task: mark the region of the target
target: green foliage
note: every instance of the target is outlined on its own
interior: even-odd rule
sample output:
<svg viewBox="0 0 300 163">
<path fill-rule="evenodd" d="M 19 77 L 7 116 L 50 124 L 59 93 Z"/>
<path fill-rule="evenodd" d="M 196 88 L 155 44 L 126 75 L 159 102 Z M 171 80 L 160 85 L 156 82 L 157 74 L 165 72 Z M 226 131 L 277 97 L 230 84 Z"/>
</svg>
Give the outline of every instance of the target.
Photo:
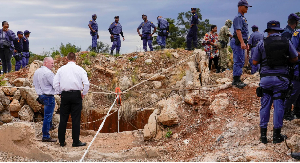
<svg viewBox="0 0 300 163">
<path fill-rule="evenodd" d="M 14 57 L 13 57 L 12 56 L 11 63 L 14 67 L 16 63 L 16 61 Z"/>
<path fill-rule="evenodd" d="M 91 56 L 94 57 L 98 56 L 96 55 L 98 54 L 92 51 L 88 54 Z"/>
<path fill-rule="evenodd" d="M 29 64 L 31 64 L 34 60 L 38 60 L 43 61 L 45 57 L 48 57 L 50 53 L 51 52 L 43 52 L 41 55 L 35 54 L 31 52 L 30 53 Z"/>
<path fill-rule="evenodd" d="M 85 58 L 83 63 L 86 65 L 91 65 L 92 64 L 89 59 L 90 58 Z"/>
<path fill-rule="evenodd" d="M 6 81 L 4 80 L 5 76 L 3 75 L 1 76 L 0 77 L 0 86 L 5 86 L 6 85 Z"/>
<path fill-rule="evenodd" d="M 79 56 L 83 59 L 84 59 L 89 55 L 86 53 L 84 53 Z"/>
<path fill-rule="evenodd" d="M 171 57 L 172 59 L 172 55 L 169 51 L 165 53 L 166 57 L 170 59 Z"/>
<path fill-rule="evenodd" d="M 233 53 L 232 49 L 229 45 L 228 47 L 228 51 L 231 53 Z"/>
<path fill-rule="evenodd" d="M 109 53 L 109 45 L 104 43 L 100 41 L 99 42 L 98 40 L 97 45 L 95 52 L 98 53 Z M 87 51 L 91 51 L 92 49 L 91 45 L 90 45 L 87 50 Z"/>
<path fill-rule="evenodd" d="M 300 24 L 299 22 L 296 28 L 296 29 L 300 29 Z M 294 14 L 296 14 L 296 15 L 300 17 L 300 12 L 298 12 Z"/>
<path fill-rule="evenodd" d="M 54 58 L 58 55 L 60 55 L 60 52 L 59 51 L 54 49 L 54 47 L 50 49 L 52 50 L 51 57 Z"/>
<path fill-rule="evenodd" d="M 80 51 L 81 49 L 82 48 L 75 46 L 77 45 L 72 45 L 71 43 L 67 43 L 65 46 L 62 42 L 59 48 L 60 52 L 60 53 L 62 56 L 66 56 L 69 55 L 67 54 L 71 52 L 75 53 Z"/>
<path fill-rule="evenodd" d="M 131 62 L 136 60 L 136 58 L 132 57 L 128 58 L 130 60 L 128 61 L 132 61 Z"/>
<path fill-rule="evenodd" d="M 168 128 L 167 132 L 165 136 L 166 138 L 170 138 L 172 134 L 172 131 Z"/>
</svg>

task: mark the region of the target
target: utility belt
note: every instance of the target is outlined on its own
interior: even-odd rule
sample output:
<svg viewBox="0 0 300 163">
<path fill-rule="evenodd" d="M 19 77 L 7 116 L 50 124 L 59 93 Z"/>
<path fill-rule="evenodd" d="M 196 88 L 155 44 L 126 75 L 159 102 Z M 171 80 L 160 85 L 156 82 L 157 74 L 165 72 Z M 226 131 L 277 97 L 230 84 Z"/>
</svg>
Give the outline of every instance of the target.
<svg viewBox="0 0 300 163">
<path fill-rule="evenodd" d="M 97 32 L 92 32 L 91 30 L 91 35 L 94 36 L 98 33 L 98 30 L 94 30 Z"/>
<path fill-rule="evenodd" d="M 165 29 L 164 27 L 164 29 L 160 29 L 160 31 L 158 33 L 159 36 L 168 36 L 169 32 L 166 27 Z M 165 33 L 164 31 L 165 30 Z"/>
<path fill-rule="evenodd" d="M 22 60 L 23 54 L 21 53 L 16 53 L 14 57 L 16 61 L 18 61 Z"/>
<path fill-rule="evenodd" d="M 79 93 L 77 92 L 81 93 L 81 91 L 79 90 L 71 90 L 67 91 L 62 91 L 62 93 Z"/>
<path fill-rule="evenodd" d="M 142 36 L 141 39 L 142 40 L 147 39 L 148 40 L 153 40 L 153 37 L 151 37 L 148 39 L 148 36 L 144 36 L 146 37 Z M 152 34 L 150 33 L 143 33 L 146 34 Z"/>
<path fill-rule="evenodd" d="M 110 37 L 112 43 L 113 42 L 116 40 L 116 37 Z M 119 34 L 113 34 L 113 36 L 119 36 Z"/>
<path fill-rule="evenodd" d="M 0 41 L 0 47 L 3 48 L 10 48 L 11 44 L 11 43 L 4 38 L 1 38 Z"/>
<path fill-rule="evenodd" d="M 30 55 L 29 51 L 23 51 L 23 53 L 28 53 L 28 56 L 25 56 L 25 58 L 30 58 Z"/>
<path fill-rule="evenodd" d="M 221 48 L 226 48 L 228 43 L 228 42 L 221 40 L 219 41 L 221 45 Z"/>
<path fill-rule="evenodd" d="M 237 46 L 241 45 L 241 43 L 238 38 L 237 35 L 233 35 L 233 37 L 235 40 L 235 45 L 239 45 Z M 248 44 L 248 40 L 247 39 L 243 39 L 245 44 L 247 45 Z"/>
</svg>

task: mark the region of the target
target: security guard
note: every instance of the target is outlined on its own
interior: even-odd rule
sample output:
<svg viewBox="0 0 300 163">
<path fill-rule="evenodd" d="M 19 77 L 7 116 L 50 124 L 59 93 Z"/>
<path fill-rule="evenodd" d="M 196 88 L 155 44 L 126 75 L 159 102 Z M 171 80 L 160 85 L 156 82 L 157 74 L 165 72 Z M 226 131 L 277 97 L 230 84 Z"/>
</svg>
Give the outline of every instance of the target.
<svg viewBox="0 0 300 163">
<path fill-rule="evenodd" d="M 24 31 L 23 44 L 23 54 L 25 58 L 25 65 L 28 65 L 30 56 L 29 49 L 29 37 L 31 32 L 30 32 L 27 30 Z"/>
<path fill-rule="evenodd" d="M 14 52 L 13 56 L 14 56 L 16 62 L 15 67 L 15 71 L 19 71 L 22 65 L 22 69 L 23 68 L 27 65 L 25 64 L 26 60 L 25 58 L 22 54 L 23 50 L 23 33 L 22 31 L 18 31 L 17 34 L 17 36 L 13 42 L 14 44 L 15 49 Z"/>
<path fill-rule="evenodd" d="M 123 42 L 125 39 L 122 31 L 122 27 L 120 23 L 119 22 L 119 16 L 115 16 L 115 21 L 112 23 L 111 24 L 108 29 L 111 35 L 111 40 L 113 43 L 112 47 L 111 48 L 111 53 L 109 54 L 113 55 L 113 51 L 116 47 L 116 54 L 119 54 L 120 48 L 121 46 L 120 33 L 123 38 Z"/>
<path fill-rule="evenodd" d="M 263 40 L 264 36 L 263 34 L 258 31 L 258 27 L 255 25 L 254 25 L 251 27 L 253 32 L 250 36 L 249 40 L 248 41 L 250 51 L 251 49 L 251 54 L 253 54 L 254 49 L 260 40 Z M 259 69 L 259 64 L 257 65 L 253 65 L 252 62 L 252 57 L 250 56 L 249 62 L 251 66 L 251 74 L 252 74 L 256 73 Z"/>
<path fill-rule="evenodd" d="M 290 120 L 294 119 L 294 114 L 298 120 L 299 118 L 300 120 L 300 65 L 300 60 L 298 60 L 294 68 L 294 74 L 293 78 L 291 82 L 293 83 L 293 90 L 292 90 L 290 98 L 286 99 L 285 104 L 284 102 L 285 110 L 285 111 L 290 112 L 291 110 L 292 104 L 294 104 L 293 112 L 292 117 L 290 113 L 285 114 L 285 118 L 288 120 Z M 291 41 L 296 49 L 298 53 L 298 59 L 299 59 L 300 51 L 300 29 L 299 29 L 295 31 L 292 37 Z"/>
<path fill-rule="evenodd" d="M 164 49 L 166 46 L 166 39 L 168 35 L 169 31 L 169 25 L 168 21 L 161 16 L 158 16 L 157 18 L 158 22 L 158 26 L 160 31 L 158 32 L 157 41 L 158 45 L 162 46 L 161 47 L 161 49 Z"/>
<path fill-rule="evenodd" d="M 281 35 L 284 37 L 285 37 L 289 40 L 291 39 L 296 27 L 297 27 L 299 19 L 300 19 L 296 14 L 293 13 L 289 15 L 288 18 L 288 24 L 284 30 Z"/>
<path fill-rule="evenodd" d="M 246 0 L 240 0 L 238 3 L 238 14 L 234 19 L 233 24 L 234 30 L 233 39 L 231 39 L 230 44 L 231 47 L 233 51 L 233 62 L 234 60 L 233 69 L 233 80 L 232 85 L 237 87 L 241 89 L 245 87 L 247 85 L 241 81 L 240 78 L 242 74 L 243 70 L 242 69 L 244 65 L 245 61 L 245 49 L 247 49 L 247 41 L 249 32 L 248 31 L 248 25 L 247 20 L 244 16 L 244 14 L 248 12 L 248 7 L 251 7 Z"/>
<path fill-rule="evenodd" d="M 97 17 L 97 15 L 95 14 L 92 15 L 92 20 L 90 20 L 88 25 L 90 29 L 90 34 L 92 37 L 92 51 L 96 51 L 97 43 L 97 39 L 99 39 L 98 30 L 98 25 L 96 21 Z"/>
<path fill-rule="evenodd" d="M 143 13 L 142 18 L 145 21 L 143 22 L 138 26 L 137 31 L 139 35 L 143 41 L 143 48 L 146 53 L 147 49 L 147 43 L 148 41 L 148 45 L 150 49 L 150 51 L 153 51 L 152 43 L 153 37 L 152 37 L 153 35 L 156 31 L 156 27 L 153 23 L 153 22 L 147 20 L 147 15 L 144 15 Z M 154 30 L 153 33 L 151 33 L 151 27 L 155 29 Z M 140 34 L 140 31 L 139 31 L 142 27 L 142 34 Z"/>
<path fill-rule="evenodd" d="M 219 38 L 220 46 L 220 57 L 219 66 L 223 72 L 224 71 L 228 68 L 228 52 L 227 45 L 229 41 L 229 37 L 232 38 L 232 36 L 229 29 L 232 25 L 232 21 L 231 20 L 227 20 L 226 19 L 225 24 L 220 30 L 218 40 Z"/>
<path fill-rule="evenodd" d="M 261 142 L 267 144 L 267 127 L 270 117 L 270 110 L 273 102 L 274 109 L 273 118 L 274 129 L 273 127 L 273 143 L 279 143 L 283 141 L 286 136 L 281 134 L 281 129 L 283 125 L 283 120 L 284 110 L 283 105 L 289 89 L 289 79 L 288 64 L 297 62 L 298 58 L 298 55 L 296 50 L 290 41 L 284 37 L 281 36 L 279 32 L 283 31 L 278 21 L 272 20 L 267 23 L 267 28 L 264 32 L 268 32 L 268 37 L 265 39 L 260 41 L 255 48 L 253 55 L 253 64 L 256 65 L 261 62 L 261 69 L 260 73 L 261 75 L 260 86 L 257 90 L 258 97 L 261 97 L 260 121 L 261 133 Z"/>
<path fill-rule="evenodd" d="M 196 12 L 196 8 L 191 8 L 192 15 L 191 19 L 189 33 L 188 31 L 187 38 L 187 49 L 185 50 L 192 50 L 192 42 L 193 40 L 194 48 L 197 48 L 197 37 L 198 29 L 197 24 L 199 23 L 198 20 L 198 16 Z"/>
</svg>

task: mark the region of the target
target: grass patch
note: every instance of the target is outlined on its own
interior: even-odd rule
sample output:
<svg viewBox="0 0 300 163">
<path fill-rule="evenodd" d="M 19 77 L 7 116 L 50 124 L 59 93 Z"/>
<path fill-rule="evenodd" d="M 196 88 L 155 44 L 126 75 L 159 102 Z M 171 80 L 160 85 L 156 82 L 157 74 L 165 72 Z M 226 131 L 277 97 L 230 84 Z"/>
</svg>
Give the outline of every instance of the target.
<svg viewBox="0 0 300 163">
<path fill-rule="evenodd" d="M 167 132 L 165 136 L 166 138 L 170 138 L 172 136 L 172 132 L 168 127 Z"/>
<path fill-rule="evenodd" d="M 97 55 L 98 54 L 92 51 L 88 54 L 92 57 L 96 57 Z"/>
<path fill-rule="evenodd" d="M 0 86 L 5 86 L 6 85 L 6 81 L 3 79 L 5 78 L 3 74 L 1 77 L 0 75 Z"/>
<path fill-rule="evenodd" d="M 123 120 L 127 122 L 129 122 L 136 116 L 137 112 L 133 106 L 132 103 L 128 102 L 131 100 L 127 101 L 125 101 L 123 102 L 121 107 L 120 110 L 120 115 Z"/>
<path fill-rule="evenodd" d="M 91 65 L 92 64 L 90 60 L 87 58 L 85 58 L 83 64 L 87 65 Z"/>
</svg>

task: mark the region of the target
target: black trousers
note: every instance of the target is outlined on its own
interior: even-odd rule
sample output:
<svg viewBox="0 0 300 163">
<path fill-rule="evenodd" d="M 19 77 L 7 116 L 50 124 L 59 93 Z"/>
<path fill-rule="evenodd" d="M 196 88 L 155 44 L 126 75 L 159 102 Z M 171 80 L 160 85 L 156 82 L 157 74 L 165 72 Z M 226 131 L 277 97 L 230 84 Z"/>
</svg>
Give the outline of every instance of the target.
<svg viewBox="0 0 300 163">
<path fill-rule="evenodd" d="M 219 57 L 215 57 L 211 59 L 209 59 L 209 70 L 213 69 L 212 68 L 212 61 L 214 61 L 215 68 L 218 69 L 218 65 Z"/>
<path fill-rule="evenodd" d="M 12 51 L 8 48 L 1 48 L 0 51 L 0 56 L 2 63 L 2 67 L 3 73 L 7 73 L 11 71 L 12 66 L 11 61 L 12 55 Z"/>
<path fill-rule="evenodd" d="M 58 135 L 59 141 L 62 145 L 65 141 L 65 136 L 68 119 L 70 114 L 71 114 L 72 122 L 72 135 L 73 143 L 77 143 L 79 142 L 80 128 L 81 112 L 82 108 L 82 100 L 81 93 L 80 91 L 76 92 L 65 92 L 63 91 L 61 95 L 60 115 L 60 121 L 58 131 Z"/>
</svg>

